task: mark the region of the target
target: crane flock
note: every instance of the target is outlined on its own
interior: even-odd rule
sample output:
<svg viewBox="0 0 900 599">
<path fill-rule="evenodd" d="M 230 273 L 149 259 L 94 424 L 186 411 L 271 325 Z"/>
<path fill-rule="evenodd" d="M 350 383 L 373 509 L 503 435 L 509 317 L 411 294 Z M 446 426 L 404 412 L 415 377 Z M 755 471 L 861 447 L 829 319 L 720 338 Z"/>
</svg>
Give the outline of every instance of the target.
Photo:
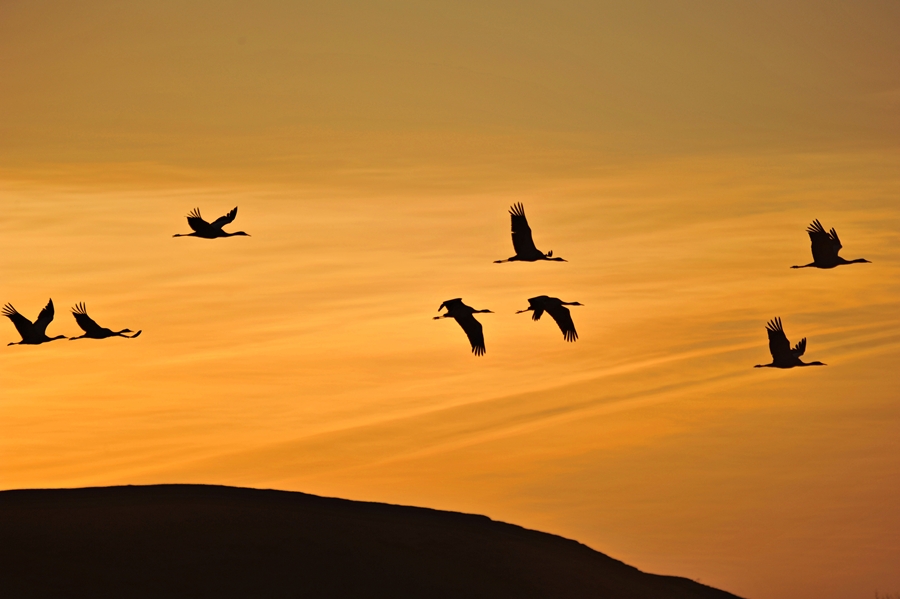
<svg viewBox="0 0 900 599">
<path fill-rule="evenodd" d="M 871 262 L 862 258 L 847 260 L 838 255 L 843 246 L 834 228 L 828 232 L 816 218 L 807 229 L 814 261 L 805 265 L 794 265 L 791 269 L 808 268 L 830 269 L 837 266 Z M 520 201 L 509 208 L 514 256 L 494 263 L 547 261 L 568 262 L 549 251 L 545 254 L 536 247 L 523 205 Z M 818 361 L 805 363 L 800 359 L 805 353 L 807 342 L 805 337 L 791 348 L 779 316 L 768 322 L 766 326 L 772 362 L 768 364 L 758 364 L 755 368 L 767 367 L 784 369 L 796 367 L 826 365 Z M 21 314 L 8 302 L 0 312 L 12 321 L 21 338 L 20 342 L 12 342 L 7 345 L 36 345 L 67 338 L 63 335 L 47 336 L 48 325 L 53 321 L 55 311 L 51 298 L 33 322 Z M 462 297 L 443 301 L 437 311 L 447 310 L 433 319 L 453 318 L 465 333 L 475 356 L 484 356 L 486 351 L 483 327 L 473 315 L 493 312 L 487 309 L 476 309 L 462 302 Z M 545 312 L 554 320 L 567 342 L 575 342 L 578 336 L 570 310 L 565 306 L 584 306 L 579 302 L 568 302 L 545 294 L 528 298 L 528 308 L 515 312 L 519 314 L 531 311 L 533 320 L 538 321 Z M 192 233 L 174 234 L 173 238 L 190 236 L 207 239 L 249 235 L 243 231 L 225 232 L 222 228 L 235 220 L 239 208 L 235 208 L 210 223 L 203 219 L 198 208 L 193 209 L 186 218 Z M 69 339 L 102 339 L 117 337 L 134 339 L 141 335 L 141 330 L 134 332 L 127 328 L 115 331 L 97 324 L 88 314 L 83 301 L 72 308 L 72 315 L 84 334 Z"/>
</svg>

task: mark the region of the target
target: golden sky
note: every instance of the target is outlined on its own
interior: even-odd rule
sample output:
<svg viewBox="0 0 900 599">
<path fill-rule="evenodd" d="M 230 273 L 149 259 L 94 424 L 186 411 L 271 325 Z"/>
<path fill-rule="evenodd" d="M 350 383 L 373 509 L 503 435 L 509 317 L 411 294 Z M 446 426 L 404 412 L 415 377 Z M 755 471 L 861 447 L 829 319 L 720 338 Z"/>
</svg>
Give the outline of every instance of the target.
<svg viewBox="0 0 900 599">
<path fill-rule="evenodd" d="M 58 312 L 49 334 L 80 334 L 68 308 L 82 300 L 100 325 L 145 330 L 140 338 L 1 348 L 0 371 L 0 489 L 189 481 L 267 487 L 478 513 L 576 539 L 647 571 L 684 575 L 747 597 L 839 599 L 900 591 L 900 309 L 900 6 L 891 2 L 460 2 L 449 4 L 396 2 L 102 2 L 82 3 L 5 1 L 0 6 L 0 298 L 33 319 L 51 296 Z M 839 231 L 846 256 L 874 262 L 826 271 L 788 269 L 811 260 L 805 227 L 815 218 Z M 779 315 L 792 342 L 808 337 L 807 358 L 829 367 L 779 371 L 751 367 L 769 360 L 764 322 Z M 492 264 L 512 254 L 507 207 L 523 201 L 538 246 L 569 263 Z M 442 300 L 458 297 L 481 309 L 488 354 L 476 359 L 455 322 L 430 320 Z M 540 293 L 586 304 L 572 309 L 580 340 L 568 345 L 551 321 L 513 314 Z M 183 216 L 196 205 L 209 220 L 240 206 L 233 229 L 253 236 L 211 241 L 170 237 L 189 230 Z M 3 319 L 3 343 L 19 340 L 11 323 Z"/>
</svg>

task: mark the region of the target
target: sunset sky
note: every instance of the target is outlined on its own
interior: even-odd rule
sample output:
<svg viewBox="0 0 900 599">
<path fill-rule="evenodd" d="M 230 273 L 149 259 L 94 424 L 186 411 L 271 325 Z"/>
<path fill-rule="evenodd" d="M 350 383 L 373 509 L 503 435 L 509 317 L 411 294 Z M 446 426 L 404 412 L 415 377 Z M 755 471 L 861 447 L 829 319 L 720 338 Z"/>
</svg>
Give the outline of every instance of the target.
<svg viewBox="0 0 900 599">
<path fill-rule="evenodd" d="M 900 592 L 900 26 L 898 2 L 704 1 L 408 2 L 0 1 L 0 298 L 33 320 L 50 297 L 57 307 L 48 334 L 81 335 L 69 309 L 80 301 L 103 327 L 143 329 L 141 338 L 5 347 L 20 338 L 7 318 L 0 323 L 0 489 L 175 482 L 239 485 L 466 511 L 572 538 L 646 571 L 686 576 L 752 599 L 844 599 Z M 805 360 L 822 360 L 828 367 L 787 370 L 751 368 L 770 361 L 764 323 L 779 315 L 792 342 L 808 338 Z M 806 227 L 815 218 L 841 235 L 843 256 L 873 261 L 829 270 L 788 268 L 812 261 Z M 492 264 L 511 255 L 508 207 L 523 202 L 538 247 L 569 262 Z M 481 309 L 488 353 L 476 358 L 454 321 L 432 321 L 442 300 L 458 297 Z M 551 320 L 514 314 L 541 293 L 586 304 L 572 309 L 580 339 L 567 344 Z M 240 211 L 229 229 L 252 235 L 221 240 L 173 239 L 194 206 L 210 221 L 236 206 Z"/>
</svg>

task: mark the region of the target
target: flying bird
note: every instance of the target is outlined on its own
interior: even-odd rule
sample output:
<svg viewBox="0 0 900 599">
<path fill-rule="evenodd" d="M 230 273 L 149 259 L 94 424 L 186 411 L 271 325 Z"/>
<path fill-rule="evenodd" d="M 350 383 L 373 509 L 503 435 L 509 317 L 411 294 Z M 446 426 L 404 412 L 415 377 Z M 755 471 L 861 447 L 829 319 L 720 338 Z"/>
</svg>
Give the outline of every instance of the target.
<svg viewBox="0 0 900 599">
<path fill-rule="evenodd" d="M 492 311 L 487 309 L 477 310 L 463 303 L 461 297 L 443 301 L 438 310 L 446 308 L 448 311 L 440 316 L 433 317 L 436 321 L 442 318 L 454 318 L 464 331 L 469 339 L 473 353 L 477 356 L 483 355 L 486 352 L 482 326 L 474 317 L 473 314 L 480 313 L 492 313 Z"/>
<path fill-rule="evenodd" d="M 524 211 L 523 203 L 518 203 L 510 207 L 512 239 L 513 244 L 516 254 L 505 260 L 495 260 L 494 263 L 500 263 L 514 261 L 526 261 L 531 262 L 541 260 L 557 261 L 566 262 L 563 258 L 558 257 L 554 258 L 552 250 L 545 254 L 536 248 L 532 236 L 532 232 L 529 226 Z"/>
<path fill-rule="evenodd" d="M 807 363 L 802 362 L 800 358 L 805 352 L 807 339 L 804 338 L 792 348 L 784 332 L 780 317 L 768 321 L 766 328 L 769 340 L 769 347 L 773 360 L 770 364 L 755 365 L 755 368 L 768 367 L 785 369 L 800 366 L 826 365 L 818 361 Z"/>
<path fill-rule="evenodd" d="M 66 337 L 62 335 L 50 338 L 46 334 L 46 328 L 53 319 L 55 312 L 52 300 L 51 298 L 42 310 L 34 323 L 19 313 L 11 304 L 7 303 L 2 310 L 2 314 L 8 317 L 13 323 L 22 338 L 21 342 L 12 342 L 7 345 L 20 345 L 24 344 L 35 345 L 59 339 L 63 339 Z"/>
<path fill-rule="evenodd" d="M 797 265 L 790 267 L 795 269 L 799 268 L 812 267 L 827 269 L 833 268 L 839 265 L 858 263 L 870 263 L 870 261 L 862 258 L 848 261 L 838 255 L 842 245 L 834 228 L 827 233 L 817 218 L 806 228 L 810 238 L 813 257 L 813 262 L 802 266 Z"/>
<path fill-rule="evenodd" d="M 529 307 L 524 310 L 516 311 L 517 315 L 528 311 L 533 311 L 532 319 L 536 321 L 540 319 L 544 312 L 547 312 L 554 320 L 561 330 L 566 341 L 572 342 L 576 341 L 578 337 L 570 311 L 566 306 L 583 306 L 583 304 L 576 302 L 565 302 L 557 298 L 544 295 L 528 299 Z"/>
<path fill-rule="evenodd" d="M 238 208 L 236 207 L 225 215 L 220 217 L 211 223 L 208 222 L 203 219 L 198 208 L 193 209 L 187 216 L 188 223 L 193 232 L 186 234 L 176 234 L 172 237 L 189 236 L 193 236 L 208 239 L 235 236 L 249 236 L 246 232 L 240 231 L 232 233 L 224 232 L 222 227 L 229 224 L 234 221 Z"/>
<path fill-rule="evenodd" d="M 86 312 L 85 303 L 81 303 L 72 308 L 72 313 L 79 327 L 85 332 L 83 336 L 69 338 L 72 340 L 85 338 L 100 339 L 116 336 L 127 338 L 136 338 L 143 332 L 140 330 L 129 336 L 124 333 L 133 333 L 133 331 L 127 328 L 116 332 L 104 327 L 100 327 Z"/>
</svg>

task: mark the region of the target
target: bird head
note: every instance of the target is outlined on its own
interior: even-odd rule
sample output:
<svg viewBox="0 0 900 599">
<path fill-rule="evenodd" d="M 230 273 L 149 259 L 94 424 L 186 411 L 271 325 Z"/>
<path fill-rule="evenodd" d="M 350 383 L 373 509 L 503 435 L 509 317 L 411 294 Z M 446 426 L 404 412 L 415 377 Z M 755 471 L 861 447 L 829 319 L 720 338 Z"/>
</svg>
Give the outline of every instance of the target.
<svg viewBox="0 0 900 599">
<path fill-rule="evenodd" d="M 245 232 L 241 231 L 239 231 L 234 233 L 233 232 L 232 236 L 251 236 Z"/>
</svg>

